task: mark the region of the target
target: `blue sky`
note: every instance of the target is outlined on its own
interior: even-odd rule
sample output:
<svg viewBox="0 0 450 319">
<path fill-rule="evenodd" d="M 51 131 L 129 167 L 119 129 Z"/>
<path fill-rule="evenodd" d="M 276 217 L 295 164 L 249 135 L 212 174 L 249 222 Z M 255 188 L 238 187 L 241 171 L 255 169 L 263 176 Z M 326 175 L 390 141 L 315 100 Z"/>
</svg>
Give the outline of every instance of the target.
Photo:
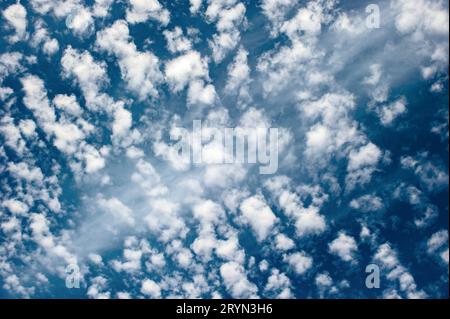
<svg viewBox="0 0 450 319">
<path fill-rule="evenodd" d="M 397 1 L 194 0 L 178 1 L 148 0 L 33 0 L 25 1 L 2 1 L 0 8 L 0 298 L 448 298 L 448 2 L 435 0 Z M 194 119 L 217 131 L 226 128 L 278 128 L 278 169 L 274 174 L 260 175 L 257 164 L 235 164 L 182 163 L 170 137 L 181 127 L 191 130 Z M 380 288 L 366 288 L 366 266 L 374 263 L 380 269 Z M 212 140 L 203 140 L 205 161 L 224 153 Z M 68 288 L 67 278 L 79 279 L 79 288 Z"/>
</svg>

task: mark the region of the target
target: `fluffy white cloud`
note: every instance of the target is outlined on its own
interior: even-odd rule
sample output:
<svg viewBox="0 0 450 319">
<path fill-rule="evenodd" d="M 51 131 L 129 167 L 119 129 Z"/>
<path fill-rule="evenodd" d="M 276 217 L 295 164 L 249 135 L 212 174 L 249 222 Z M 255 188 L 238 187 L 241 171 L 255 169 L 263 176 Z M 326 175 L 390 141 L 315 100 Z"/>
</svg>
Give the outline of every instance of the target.
<svg viewBox="0 0 450 319">
<path fill-rule="evenodd" d="M 34 111 L 37 118 L 42 124 L 44 126 L 44 130 L 50 130 L 50 125 L 56 121 L 56 116 L 54 111 L 51 107 L 48 100 L 47 96 L 47 92 L 45 88 L 44 83 L 39 77 L 31 75 L 28 76 L 23 78 L 22 79 L 23 90 L 25 91 L 24 103 L 28 107 L 33 111 Z"/>
<path fill-rule="evenodd" d="M 314 35 L 321 32 L 321 28 L 322 16 L 321 11 L 316 9 L 318 7 L 314 7 L 311 5 L 312 8 L 303 8 L 299 9 L 296 15 L 291 19 L 283 23 L 281 27 L 281 31 L 287 34 L 290 38 L 294 38 L 298 34 L 304 33 Z"/>
<path fill-rule="evenodd" d="M 354 109 L 355 105 L 354 97 L 349 94 L 341 94 L 329 93 L 316 100 L 303 100 L 298 107 L 304 118 L 312 123 L 306 134 L 306 146 L 305 154 L 309 157 L 314 160 L 315 165 L 326 165 L 327 161 L 331 156 L 342 152 L 346 152 L 348 146 L 360 143 L 362 135 L 358 132 L 356 123 L 351 120 L 349 113 Z"/>
<path fill-rule="evenodd" d="M 298 275 L 302 275 L 303 274 L 311 268 L 313 264 L 313 259 L 305 253 L 303 252 L 297 252 L 292 254 L 291 254 L 284 257 L 284 261 L 288 263 Z"/>
<path fill-rule="evenodd" d="M 272 269 L 271 274 L 268 279 L 264 290 L 269 293 L 276 298 L 282 299 L 286 299 L 293 298 L 293 294 L 290 289 L 291 285 L 291 281 L 289 279 L 284 273 L 280 273 L 279 269 Z"/>
<path fill-rule="evenodd" d="M 27 37 L 26 29 L 27 27 L 27 13 L 25 7 L 18 3 L 11 5 L 5 9 L 2 13 L 3 17 L 7 22 L 11 28 L 15 29 L 15 34 L 9 37 L 9 41 L 13 43 L 23 40 Z"/>
<path fill-rule="evenodd" d="M 448 185 L 448 174 L 441 165 L 432 162 L 426 159 L 427 154 L 421 154 L 414 158 L 410 156 L 403 156 L 400 161 L 403 168 L 411 170 L 417 175 L 425 187 L 429 191 L 436 191 L 440 190 Z"/>
<path fill-rule="evenodd" d="M 122 222 L 127 224 L 132 227 L 135 223 L 135 220 L 133 216 L 133 211 L 119 200 L 118 198 L 113 197 L 108 199 L 101 198 L 97 201 L 100 208 L 110 215 L 112 219 L 116 219 L 118 222 Z"/>
<path fill-rule="evenodd" d="M 381 122 L 384 126 L 388 126 L 391 125 L 396 118 L 407 111 L 406 106 L 406 101 L 403 97 L 387 105 L 380 107 L 377 111 Z"/>
<path fill-rule="evenodd" d="M 280 233 L 281 234 L 276 235 L 275 240 L 275 248 L 278 250 L 282 251 L 286 251 L 291 249 L 295 247 L 295 245 L 294 241 L 285 235 Z"/>
<path fill-rule="evenodd" d="M 297 1 L 293 0 L 263 0 L 261 5 L 263 13 L 269 20 L 271 22 L 272 26 L 271 32 L 273 36 L 277 35 L 281 26 L 285 20 L 286 16 L 292 9 L 296 4 Z"/>
<path fill-rule="evenodd" d="M 233 298 L 256 298 L 258 289 L 255 285 L 248 280 L 245 270 L 241 265 L 235 262 L 230 262 L 223 264 L 220 268 L 220 273 L 222 277 L 224 283 L 228 291 Z"/>
<path fill-rule="evenodd" d="M 399 10 L 398 14 L 396 17 L 395 23 L 397 30 L 403 33 L 415 33 L 415 36 L 421 37 L 427 34 L 440 34 L 447 35 L 449 32 L 448 13 L 441 2 L 434 2 L 423 0 L 417 1 L 414 5 L 410 2 L 406 0 L 402 0 L 394 2 L 393 6 Z"/>
<path fill-rule="evenodd" d="M 383 201 L 380 197 L 373 195 L 364 195 L 356 199 L 353 199 L 350 203 L 350 207 L 356 210 L 359 210 L 365 213 L 369 212 L 373 212 L 382 210 L 384 207 Z"/>
<path fill-rule="evenodd" d="M 440 256 L 441 256 L 442 259 L 448 266 L 449 262 L 449 250 L 447 247 L 447 250 L 443 251 Z"/>
<path fill-rule="evenodd" d="M 181 28 L 179 27 L 175 27 L 173 31 L 166 30 L 162 32 L 165 38 L 166 38 L 168 50 L 172 53 L 183 52 L 191 50 L 192 46 L 192 45 L 191 41 L 187 38 L 183 36 L 183 32 Z"/>
<path fill-rule="evenodd" d="M 157 0 L 129 0 L 130 5 L 127 9 L 126 14 L 126 20 L 131 23 L 140 23 L 145 22 L 150 19 L 160 22 L 165 27 L 170 21 L 170 15 L 169 11 L 162 6 Z"/>
<path fill-rule="evenodd" d="M 315 281 L 316 285 L 320 288 L 326 288 L 332 286 L 333 282 L 333 281 L 329 274 L 327 273 L 321 273 L 316 276 Z"/>
<path fill-rule="evenodd" d="M 215 87 L 211 84 L 205 84 L 203 80 L 195 80 L 190 82 L 188 92 L 187 103 L 193 105 L 198 104 L 202 104 L 209 105 L 213 104 L 217 98 Z"/>
<path fill-rule="evenodd" d="M 203 224 L 215 224 L 222 218 L 223 218 L 225 213 L 222 207 L 218 204 L 210 200 L 206 200 L 198 203 L 193 208 L 193 214 L 195 218 L 199 220 Z"/>
<path fill-rule="evenodd" d="M 211 42 L 210 40 L 210 46 L 213 52 L 213 58 L 216 63 L 220 63 L 230 51 L 234 49 L 238 45 L 240 38 L 239 26 L 245 21 L 245 15 L 246 9 L 244 4 L 233 0 L 231 1 L 211 0 L 205 13 L 205 14 L 209 22 L 216 22 L 216 26 L 218 33 L 214 34 Z"/>
<path fill-rule="evenodd" d="M 201 58 L 200 54 L 196 51 L 190 51 L 185 54 L 181 56 L 167 62 L 165 69 L 165 73 L 167 81 L 175 93 L 185 88 L 188 83 L 193 80 L 200 78 L 208 78 L 208 70 L 207 61 Z"/>
<path fill-rule="evenodd" d="M 196 14 L 199 10 L 202 4 L 202 0 L 190 0 L 190 11 L 192 14 Z"/>
<path fill-rule="evenodd" d="M 22 215 L 27 213 L 29 209 L 28 205 L 18 200 L 14 199 L 9 199 L 2 202 L 2 206 L 3 206 L 13 213 L 13 214 L 17 214 Z"/>
<path fill-rule="evenodd" d="M 334 254 L 340 257 L 343 261 L 350 262 L 355 262 L 355 256 L 354 256 L 357 251 L 357 244 L 354 238 L 350 236 L 345 234 L 344 232 L 340 232 L 337 238 L 332 241 L 329 245 L 329 249 L 330 253 Z"/>
<path fill-rule="evenodd" d="M 123 20 L 117 20 L 112 26 L 97 33 L 96 45 L 101 49 L 117 57 L 122 76 L 130 90 L 136 93 L 141 100 L 145 99 L 149 96 L 158 97 L 157 85 L 162 81 L 162 74 L 159 69 L 159 60 L 155 55 L 150 52 L 139 52 L 134 44 L 131 40 L 127 23 Z"/>
<path fill-rule="evenodd" d="M 442 230 L 433 234 L 427 242 L 427 252 L 431 254 L 435 252 L 441 248 L 446 244 L 447 244 L 446 246 L 448 246 L 448 242 L 449 235 L 447 230 Z M 448 251 L 448 247 L 447 248 Z"/>
<path fill-rule="evenodd" d="M 100 93 L 100 89 L 108 82 L 106 67 L 105 63 L 95 61 L 91 54 L 87 51 L 81 52 L 72 48 L 70 45 L 64 51 L 61 61 L 64 76 L 69 78 L 73 77 L 79 85 L 86 100 L 86 105 L 89 109 L 96 110 L 107 108 L 111 108 L 112 101 L 107 96 Z"/>
<path fill-rule="evenodd" d="M 92 16 L 91 11 L 81 6 L 75 13 L 72 13 L 67 17 L 66 22 L 67 27 L 72 30 L 73 34 L 80 36 L 84 36 L 89 34 L 93 31 L 94 25 L 94 20 Z"/>
<path fill-rule="evenodd" d="M 92 12 L 93 16 L 98 17 L 105 17 L 108 15 L 110 8 L 111 8 L 114 1 L 115 0 L 95 0 L 94 5 L 92 9 Z"/>
<path fill-rule="evenodd" d="M 348 171 L 358 170 L 359 169 L 366 166 L 372 166 L 378 163 L 382 154 L 380 150 L 377 146 L 372 143 L 368 143 L 367 145 L 363 146 L 357 151 L 352 151 L 349 155 Z"/>
<path fill-rule="evenodd" d="M 310 194 L 311 189 L 306 191 L 315 198 L 317 202 L 305 207 L 298 194 L 294 192 L 290 191 L 290 180 L 285 176 L 280 176 L 266 181 L 265 185 L 271 192 L 278 202 L 278 204 L 285 214 L 290 218 L 294 219 L 297 232 L 297 236 L 301 237 L 311 235 L 318 235 L 325 231 L 326 227 L 325 217 L 320 214 L 320 207 L 323 202 L 318 196 L 319 194 L 314 191 Z"/>
<path fill-rule="evenodd" d="M 23 70 L 22 63 L 22 61 L 24 57 L 21 53 L 17 52 L 8 52 L 0 55 L 0 83 L 2 83 L 5 77 L 9 75 Z"/>
<path fill-rule="evenodd" d="M 225 87 L 225 92 L 230 95 L 234 95 L 238 97 L 238 105 L 243 108 L 247 106 L 251 101 L 250 90 L 249 86 L 251 82 L 250 75 L 250 69 L 248 65 L 248 58 L 247 60 L 248 53 L 245 49 L 241 47 L 238 51 L 232 63 L 228 67 L 228 76 L 227 83 Z"/>
<path fill-rule="evenodd" d="M 88 287 L 87 294 L 90 298 L 97 299 L 108 299 L 111 297 L 111 293 L 107 290 L 108 286 L 107 280 L 105 277 L 101 276 L 95 276 L 91 281 L 91 285 Z"/>
<path fill-rule="evenodd" d="M 261 241 L 267 238 L 271 234 L 277 219 L 270 208 L 266 203 L 263 198 L 259 195 L 255 195 L 246 199 L 241 203 L 240 208 L 243 216 L 250 225 L 255 234 L 257 239 Z"/>
<path fill-rule="evenodd" d="M 412 275 L 408 272 L 406 268 L 401 265 L 398 259 L 397 252 L 391 247 L 389 243 L 386 243 L 379 246 L 373 258 L 375 262 L 380 264 L 383 267 L 389 272 L 386 276 L 388 280 L 398 282 L 400 291 L 405 293 L 406 297 L 410 299 L 421 299 L 426 298 L 427 295 L 422 290 L 418 290 L 414 279 Z M 394 295 L 398 295 L 396 291 Z"/>
<path fill-rule="evenodd" d="M 90 132 L 89 124 L 85 124 L 85 128 L 64 118 L 56 119 L 55 109 L 51 106 L 47 96 L 47 92 L 43 81 L 38 77 L 33 75 L 29 75 L 21 79 L 25 95 L 23 100 L 25 105 L 32 111 L 36 118 L 40 127 L 44 130 L 49 140 L 54 136 L 54 145 L 61 151 L 69 155 L 75 155 L 74 161 L 79 160 L 85 162 L 85 169 L 88 174 L 95 172 L 101 169 L 105 166 L 105 161 L 101 153 L 91 145 L 84 143 L 85 131 Z M 56 96 L 56 102 L 61 108 L 67 101 L 73 109 L 77 107 L 72 104 L 76 102 L 70 98 L 65 98 Z M 77 70 L 81 72 L 84 70 Z"/>
<path fill-rule="evenodd" d="M 382 159 L 383 155 L 382 151 L 373 143 L 369 142 L 367 144 L 356 149 L 351 150 L 348 156 L 349 159 L 347 167 L 348 174 L 346 177 L 346 188 L 348 192 L 355 188 L 356 185 L 363 185 L 371 181 L 372 175 L 376 170 L 379 163 Z"/>
<path fill-rule="evenodd" d="M 150 202 L 150 212 L 144 219 L 150 231 L 161 241 L 166 242 L 176 238 L 184 238 L 188 230 L 183 220 L 179 215 L 180 206 L 178 204 L 166 199 L 157 199 Z"/>
<path fill-rule="evenodd" d="M 21 137 L 21 130 L 18 126 L 14 125 L 14 119 L 9 116 L 4 116 L 0 122 L 0 132 L 4 138 L 4 144 L 14 150 L 17 154 L 22 155 L 26 148 L 26 144 L 25 140 Z M 27 136 L 24 132 L 23 134 Z"/>
<path fill-rule="evenodd" d="M 47 217 L 43 214 L 32 213 L 30 217 L 30 228 L 32 232 L 32 237 L 35 242 L 40 246 L 51 256 L 59 258 L 66 264 L 77 264 L 77 258 L 69 252 L 67 248 L 59 242 L 59 238 L 55 237 L 50 230 L 50 223 Z"/>
<path fill-rule="evenodd" d="M 63 110 L 68 113 L 72 115 L 77 116 L 81 115 L 82 111 L 82 110 L 76 99 L 75 95 L 71 95 L 57 94 L 53 99 L 53 104 L 59 109 Z"/>
<path fill-rule="evenodd" d="M 81 6 L 80 0 L 30 0 L 30 3 L 34 11 L 38 12 L 38 13 L 43 15 L 48 13 L 52 13 L 58 18 L 62 18 L 67 16 L 71 13 L 76 12 Z"/>
<path fill-rule="evenodd" d="M 115 111 L 114 116 L 114 121 L 112 126 L 113 136 L 118 137 L 120 137 L 128 133 L 129 129 L 131 128 L 132 122 L 132 117 L 131 112 L 123 108 L 119 108 Z"/>
</svg>

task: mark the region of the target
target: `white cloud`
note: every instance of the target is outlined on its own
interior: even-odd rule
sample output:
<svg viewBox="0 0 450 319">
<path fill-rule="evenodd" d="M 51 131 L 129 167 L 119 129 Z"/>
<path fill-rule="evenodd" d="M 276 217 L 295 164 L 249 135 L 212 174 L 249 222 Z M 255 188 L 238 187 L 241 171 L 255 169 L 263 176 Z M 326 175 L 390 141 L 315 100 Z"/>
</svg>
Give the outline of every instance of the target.
<svg viewBox="0 0 450 319">
<path fill-rule="evenodd" d="M 93 173 L 105 167 L 105 160 L 100 152 L 92 146 L 90 145 L 86 145 L 84 149 L 82 154 L 80 154 L 84 160 L 86 165 L 85 169 L 88 174 Z"/>
<path fill-rule="evenodd" d="M 195 218 L 199 220 L 201 224 L 215 224 L 224 217 L 225 213 L 222 207 L 218 204 L 210 200 L 206 200 L 200 202 L 193 207 L 193 214 Z"/>
<path fill-rule="evenodd" d="M 92 253 L 88 255 L 89 259 L 93 264 L 97 265 L 101 265 L 103 264 L 102 259 L 102 257 L 98 254 L 96 254 Z"/>
<path fill-rule="evenodd" d="M 213 58 L 216 63 L 220 63 L 230 51 L 234 49 L 238 45 L 240 38 L 239 26 L 245 21 L 245 15 L 246 9 L 243 3 L 237 3 L 237 1 L 233 1 L 211 0 L 205 13 L 205 14 L 209 22 L 216 22 L 216 26 L 218 33 L 214 34 L 213 38 L 210 42 L 210 46 L 213 52 Z"/>
<path fill-rule="evenodd" d="M 200 78 L 208 78 L 208 68 L 206 60 L 201 58 L 200 54 L 196 51 L 190 51 L 185 54 L 181 56 L 167 62 L 165 70 L 166 79 L 169 84 L 174 92 L 177 92 L 185 88 L 188 83 L 193 80 Z"/>
<path fill-rule="evenodd" d="M 131 127 L 132 123 L 132 117 L 131 112 L 123 108 L 119 108 L 115 111 L 114 116 L 114 121 L 112 126 L 113 136 L 116 137 L 120 137 L 126 135 L 129 131 Z"/>
<path fill-rule="evenodd" d="M 261 5 L 263 13 L 269 20 L 272 25 L 271 34 L 273 36 L 277 35 L 281 26 L 285 20 L 286 16 L 292 9 L 296 4 L 297 0 L 263 0 Z"/>
<path fill-rule="evenodd" d="M 54 145 L 61 151 L 69 155 L 76 156 L 70 160 L 77 161 L 77 160 L 84 161 L 86 166 L 85 170 L 88 174 L 93 173 L 101 169 L 105 166 L 105 161 L 100 152 L 91 145 L 84 142 L 85 134 L 84 130 L 90 131 L 89 125 L 85 123 L 85 127 L 73 123 L 64 117 L 61 117 L 57 122 L 55 111 L 48 100 L 47 93 L 44 83 L 39 77 L 33 75 L 29 75 L 21 79 L 25 95 L 23 99 L 25 106 L 29 108 L 35 116 L 39 125 L 47 135 L 49 140 L 54 136 Z M 69 98 L 69 100 L 56 96 L 56 102 L 61 106 L 68 101 L 72 108 L 77 107 L 72 104 L 76 102 Z M 76 71 L 82 73 L 84 65 L 80 70 L 77 65 Z M 84 80 L 84 74 L 79 76 Z M 87 85 L 92 84 L 88 81 Z"/>
<path fill-rule="evenodd" d="M 268 279 L 264 290 L 269 293 L 276 298 L 281 299 L 286 299 L 293 298 L 294 296 L 290 288 L 291 286 L 291 282 L 287 276 L 283 273 L 282 273 L 277 269 L 272 269 L 271 274 Z"/>
<path fill-rule="evenodd" d="M 162 6 L 157 0 L 129 0 L 129 6 L 126 11 L 126 19 L 130 24 L 146 22 L 149 18 L 150 19 L 157 21 L 161 23 L 161 25 L 166 26 L 170 21 L 170 15 L 169 11 Z"/>
<path fill-rule="evenodd" d="M 343 261 L 350 262 L 355 262 L 354 255 L 357 251 L 357 244 L 354 238 L 345 234 L 344 232 L 340 232 L 337 238 L 332 241 L 329 245 L 329 249 L 330 253 L 334 254 L 340 257 Z"/>
<path fill-rule="evenodd" d="M 56 116 L 54 111 L 51 107 L 48 100 L 47 96 L 47 92 L 45 88 L 44 83 L 39 77 L 31 75 L 25 77 L 21 80 L 23 87 L 24 92 L 25 90 L 24 104 L 33 111 L 37 119 L 42 125 L 44 130 L 48 133 L 51 131 L 51 126 L 56 120 Z"/>
<path fill-rule="evenodd" d="M 6 20 L 10 27 L 11 27 L 15 30 L 15 34 L 9 37 L 9 41 L 13 43 L 26 39 L 27 35 L 26 31 L 27 25 L 27 13 L 25 7 L 18 3 L 11 5 L 5 9 L 2 13 L 3 16 Z"/>
<path fill-rule="evenodd" d="M 419 37 L 428 34 L 437 34 L 448 35 L 449 31 L 449 24 L 448 11 L 446 12 L 445 8 L 440 1 L 434 2 L 424 0 L 420 0 L 413 4 L 410 1 L 404 0 L 394 2 L 393 7 L 399 10 L 398 14 L 396 17 L 395 23 L 397 30 L 403 33 L 415 33 L 415 36 Z"/>
<path fill-rule="evenodd" d="M 109 299 L 111 294 L 107 289 L 108 287 L 106 278 L 101 276 L 95 276 L 91 281 L 91 285 L 88 287 L 87 294 L 90 298 L 99 299 Z"/>
<path fill-rule="evenodd" d="M 219 240 L 216 248 L 216 252 L 217 256 L 224 259 L 228 261 L 233 261 L 240 264 L 243 264 L 245 256 L 245 250 L 241 249 L 239 243 L 237 235 L 233 235 L 226 240 Z"/>
<path fill-rule="evenodd" d="M 23 70 L 22 63 L 23 65 L 22 60 L 24 57 L 21 53 L 17 52 L 8 52 L 0 55 L 0 84 L 3 82 L 4 78 L 11 74 L 22 71 Z"/>
<path fill-rule="evenodd" d="M 238 51 L 232 63 L 227 67 L 228 73 L 228 77 L 227 82 L 225 88 L 225 92 L 230 95 L 234 95 L 238 97 L 238 105 L 243 108 L 247 106 L 251 102 L 250 91 L 249 93 L 250 87 L 249 86 L 251 81 L 250 76 L 250 69 L 248 65 L 248 58 L 247 60 L 248 53 L 245 49 L 241 47 Z"/>
<path fill-rule="evenodd" d="M 308 150 L 321 151 L 326 151 L 331 141 L 331 133 L 329 129 L 325 126 L 320 124 L 314 126 L 307 132 L 306 137 L 306 142 Z"/>
<path fill-rule="evenodd" d="M 442 259 L 448 266 L 449 262 L 449 249 L 448 249 L 444 251 L 443 251 L 440 256 L 441 256 Z"/>
<path fill-rule="evenodd" d="M 447 230 L 442 230 L 433 234 L 427 242 L 427 250 L 430 254 L 434 252 L 443 246 L 444 244 L 448 243 L 448 238 L 449 238 Z"/>
<path fill-rule="evenodd" d="M 18 200 L 14 199 L 9 199 L 2 202 L 2 206 L 3 206 L 8 209 L 8 210 L 14 214 L 23 215 L 27 213 L 29 209 L 28 205 Z"/>
<path fill-rule="evenodd" d="M 127 23 L 123 20 L 116 20 L 113 25 L 97 33 L 96 45 L 101 49 L 117 57 L 122 77 L 126 82 L 129 89 L 137 94 L 141 100 L 145 99 L 150 96 L 154 97 L 158 96 L 157 86 L 163 79 L 162 74 L 159 69 L 159 59 L 152 53 L 147 51 L 143 52 L 138 51 L 135 44 L 131 40 Z"/>
<path fill-rule="evenodd" d="M 364 195 L 356 199 L 353 199 L 350 203 L 350 207 L 356 210 L 359 210 L 365 213 L 370 212 L 374 212 L 382 210 L 384 207 L 383 201 L 380 197 L 373 195 Z"/>
<path fill-rule="evenodd" d="M 421 290 L 418 290 L 413 277 L 400 263 L 398 259 L 397 253 L 394 249 L 393 250 L 388 242 L 379 246 L 377 251 L 374 256 L 374 261 L 383 267 L 389 272 L 386 276 L 388 280 L 393 281 L 398 281 L 400 290 L 405 293 L 407 298 L 412 299 L 422 299 L 427 297 L 426 293 Z"/>
<path fill-rule="evenodd" d="M 60 258 L 64 263 L 69 264 L 77 264 L 77 258 L 69 252 L 66 247 L 59 243 L 59 239 L 53 235 L 50 229 L 50 222 L 44 214 L 34 213 L 30 215 L 30 228 L 32 232 L 33 240 L 47 252 L 51 256 Z"/>
<path fill-rule="evenodd" d="M 380 159 L 381 155 L 382 155 L 380 150 L 377 146 L 372 143 L 369 143 L 362 147 L 358 149 L 360 150 L 350 152 L 349 157 L 349 161 L 347 169 L 349 171 L 357 170 L 363 167 L 376 165 Z"/>
<path fill-rule="evenodd" d="M 59 43 L 56 38 L 51 38 L 47 30 L 43 21 L 41 20 L 37 20 L 34 25 L 35 30 L 32 36 L 31 43 L 32 46 L 38 48 L 42 48 L 42 50 L 46 55 L 51 56 L 56 53 L 59 49 Z"/>
<path fill-rule="evenodd" d="M 124 244 L 125 248 L 124 249 L 122 258 L 115 259 L 110 262 L 113 269 L 117 272 L 126 272 L 130 274 L 135 274 L 141 270 L 141 263 L 144 252 L 148 252 L 148 244 L 144 241 L 139 242 L 137 238 L 133 236 L 125 238 Z"/>
<path fill-rule="evenodd" d="M 331 287 L 333 283 L 333 281 L 329 274 L 327 273 L 321 273 L 316 276 L 315 281 L 316 285 L 320 288 L 324 288 Z"/>
<path fill-rule="evenodd" d="M 63 110 L 68 113 L 75 116 L 80 116 L 82 112 L 82 110 L 76 99 L 75 95 L 71 95 L 59 94 L 54 97 L 52 102 L 57 108 Z"/>
<path fill-rule="evenodd" d="M 280 233 L 281 234 L 276 235 L 275 240 L 275 248 L 280 251 L 286 251 L 291 249 L 295 247 L 295 245 L 294 241 L 285 235 Z"/>
<path fill-rule="evenodd" d="M 35 11 L 42 15 L 46 14 L 50 12 L 54 14 L 58 18 L 62 18 L 68 16 L 70 13 L 75 12 L 82 7 L 79 0 L 30 0 L 30 3 L 34 11 Z"/>
<path fill-rule="evenodd" d="M 190 0 L 190 11 L 192 14 L 196 14 L 199 10 L 202 4 L 202 0 Z"/>
<path fill-rule="evenodd" d="M 114 2 L 114 0 L 95 0 L 94 5 L 92 9 L 92 15 L 96 17 L 106 17 L 108 14 L 112 5 Z"/>
<path fill-rule="evenodd" d="M 23 139 L 21 135 L 21 131 L 18 126 L 14 125 L 14 119 L 9 116 L 4 116 L 0 121 L 0 132 L 4 138 L 4 144 L 14 150 L 17 154 L 22 155 L 25 151 L 26 147 L 26 143 L 24 139 Z"/>
<path fill-rule="evenodd" d="M 370 65 L 370 76 L 364 78 L 364 83 L 370 85 L 374 86 L 378 84 L 379 84 L 382 74 L 381 65 L 379 64 L 374 64 Z"/>
<path fill-rule="evenodd" d="M 368 142 L 367 144 L 356 149 L 351 150 L 348 156 L 349 159 L 347 167 L 348 174 L 346 177 L 346 190 L 350 191 L 354 189 L 356 185 L 363 185 L 371 181 L 372 177 L 372 174 L 376 171 L 378 163 L 382 160 L 383 153 L 374 143 Z"/>
<path fill-rule="evenodd" d="M 93 31 L 94 25 L 94 20 L 90 11 L 84 7 L 80 7 L 75 13 L 71 13 L 66 20 L 66 24 L 69 29 L 71 29 L 74 34 L 78 36 L 84 36 L 89 34 Z"/>
<path fill-rule="evenodd" d="M 292 254 L 291 254 L 284 257 L 284 261 L 288 263 L 298 275 L 302 275 L 303 274 L 311 268 L 313 263 L 313 259 L 305 253 L 303 252 L 297 252 Z"/>
<path fill-rule="evenodd" d="M 180 208 L 179 204 L 173 202 L 167 199 L 156 199 L 151 201 L 150 206 L 150 212 L 144 219 L 149 229 L 157 238 L 159 240 L 166 242 L 176 238 L 184 238 L 188 230 L 182 218 L 178 215 Z"/>
<path fill-rule="evenodd" d="M 411 170 L 416 174 L 424 185 L 427 190 L 432 192 L 440 190 L 448 185 L 448 174 L 441 165 L 432 162 L 426 159 L 427 154 L 422 154 L 415 158 L 408 156 L 403 156 L 400 161 L 403 168 Z"/>
<path fill-rule="evenodd" d="M 86 100 L 86 104 L 87 108 L 92 110 L 107 109 L 111 108 L 112 100 L 105 95 L 101 94 L 100 90 L 108 81 L 106 68 L 106 64 L 101 62 L 96 62 L 88 51 L 84 51 L 82 52 L 74 49 L 69 45 L 64 51 L 61 61 L 64 76 L 69 78 L 74 77 L 80 86 L 83 94 Z"/>
<path fill-rule="evenodd" d="M 132 226 L 136 223 L 133 215 L 133 211 L 119 200 L 118 198 L 113 197 L 108 199 L 100 198 L 97 202 L 100 208 L 103 210 L 113 218 L 120 222 L 126 223 L 127 225 Z"/>
<path fill-rule="evenodd" d="M 223 264 L 220 268 L 220 273 L 227 289 L 230 294 L 233 298 L 256 298 L 258 289 L 254 284 L 249 281 L 246 275 L 245 270 L 241 265 L 235 262 L 230 262 Z"/>
<path fill-rule="evenodd" d="M 167 47 L 168 49 L 171 53 L 184 52 L 191 50 L 192 46 L 192 45 L 191 41 L 187 38 L 183 36 L 183 32 L 181 28 L 179 27 L 175 27 L 173 31 L 165 30 L 164 29 L 163 34 L 166 39 L 167 43 Z"/>
<path fill-rule="evenodd" d="M 232 63 L 228 67 L 228 80 L 225 89 L 231 93 L 231 92 L 235 91 L 240 87 L 247 82 L 250 74 L 250 69 L 248 65 L 248 59 L 247 61 L 248 52 L 244 48 L 240 48 L 235 57 Z"/>
<path fill-rule="evenodd" d="M 298 194 L 294 192 L 290 191 L 290 180 L 285 176 L 280 176 L 266 181 L 265 187 L 269 189 L 278 202 L 279 207 L 283 210 L 283 213 L 290 218 L 294 219 L 297 232 L 297 236 L 301 237 L 311 235 L 317 235 L 323 233 L 326 228 L 326 220 L 320 213 L 320 207 L 323 203 L 317 198 L 317 203 L 305 207 Z M 319 194 L 312 193 L 308 190 L 309 195 L 312 195 L 314 199 Z"/>
<path fill-rule="evenodd" d="M 407 111 L 406 106 L 406 101 L 403 97 L 387 105 L 380 107 L 377 112 L 381 122 L 384 126 L 388 126 L 391 125 L 396 118 Z"/>
<path fill-rule="evenodd" d="M 322 15 L 320 11 L 316 9 L 317 7 L 313 8 L 303 8 L 299 9 L 296 15 L 291 19 L 283 23 L 281 27 L 281 31 L 287 34 L 290 38 L 294 38 L 299 34 L 305 33 L 307 35 L 314 35 L 320 33 L 321 29 Z"/>
<path fill-rule="evenodd" d="M 187 100 L 188 104 L 192 105 L 201 104 L 210 105 L 214 103 L 217 98 L 215 87 L 211 84 L 205 84 L 203 80 L 195 80 L 190 82 Z"/>
<path fill-rule="evenodd" d="M 316 166 L 323 166 L 328 165 L 328 162 L 332 156 L 339 155 L 348 151 L 349 146 L 358 145 L 362 139 L 361 133 L 357 130 L 357 124 L 350 119 L 350 112 L 354 109 L 355 105 L 354 96 L 347 93 L 343 94 L 327 93 L 318 99 L 310 100 L 302 100 L 299 107 L 303 119 L 307 120 L 311 125 L 306 133 L 306 148 L 305 153 L 312 161 Z"/>
<path fill-rule="evenodd" d="M 243 216 L 250 225 L 255 234 L 256 238 L 261 241 L 267 238 L 272 232 L 277 219 L 270 208 L 266 203 L 263 198 L 259 195 L 255 195 L 246 199 L 241 203 L 240 208 Z"/>
</svg>

